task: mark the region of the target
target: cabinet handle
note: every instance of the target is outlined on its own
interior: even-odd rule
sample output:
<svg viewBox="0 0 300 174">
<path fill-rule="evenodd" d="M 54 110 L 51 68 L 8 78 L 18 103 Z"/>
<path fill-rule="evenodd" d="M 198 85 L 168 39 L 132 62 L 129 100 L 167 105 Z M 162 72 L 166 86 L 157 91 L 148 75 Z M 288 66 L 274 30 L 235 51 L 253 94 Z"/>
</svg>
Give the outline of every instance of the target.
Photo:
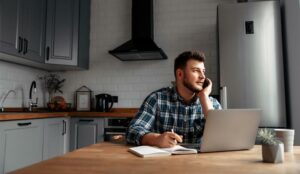
<svg viewBox="0 0 300 174">
<path fill-rule="evenodd" d="M 46 49 L 46 59 L 48 62 L 49 59 L 50 49 L 49 45 Z"/>
<path fill-rule="evenodd" d="M 23 49 L 23 38 L 19 36 L 18 39 L 18 53 L 21 53 Z"/>
<path fill-rule="evenodd" d="M 26 39 L 24 39 L 24 49 L 23 54 L 26 54 L 28 49 L 28 40 Z"/>
<path fill-rule="evenodd" d="M 80 119 L 79 122 L 93 122 L 95 120 L 91 119 Z"/>
<path fill-rule="evenodd" d="M 63 130 L 62 135 L 65 135 L 66 133 L 66 122 L 67 121 L 63 120 Z"/>
<path fill-rule="evenodd" d="M 27 126 L 33 124 L 30 122 L 27 122 L 23 123 L 18 123 L 18 126 Z"/>
</svg>

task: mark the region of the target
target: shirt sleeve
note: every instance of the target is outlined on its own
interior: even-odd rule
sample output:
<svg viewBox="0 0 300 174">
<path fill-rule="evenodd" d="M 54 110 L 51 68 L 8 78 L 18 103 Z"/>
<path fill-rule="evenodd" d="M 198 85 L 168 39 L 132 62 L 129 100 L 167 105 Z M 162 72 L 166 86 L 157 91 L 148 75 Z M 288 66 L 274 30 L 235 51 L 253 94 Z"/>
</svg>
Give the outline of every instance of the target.
<svg viewBox="0 0 300 174">
<path fill-rule="evenodd" d="M 135 118 L 131 121 L 128 129 L 126 138 L 127 142 L 128 143 L 138 145 L 142 144 L 141 143 L 141 139 L 145 134 L 150 133 L 152 129 L 154 124 L 156 111 L 157 105 L 157 98 L 154 92 L 145 99 L 142 105 Z"/>
<path fill-rule="evenodd" d="M 214 110 L 215 109 L 222 109 L 222 107 L 220 103 L 219 104 L 218 100 L 212 97 L 210 97 L 211 102 L 212 102 Z"/>
</svg>

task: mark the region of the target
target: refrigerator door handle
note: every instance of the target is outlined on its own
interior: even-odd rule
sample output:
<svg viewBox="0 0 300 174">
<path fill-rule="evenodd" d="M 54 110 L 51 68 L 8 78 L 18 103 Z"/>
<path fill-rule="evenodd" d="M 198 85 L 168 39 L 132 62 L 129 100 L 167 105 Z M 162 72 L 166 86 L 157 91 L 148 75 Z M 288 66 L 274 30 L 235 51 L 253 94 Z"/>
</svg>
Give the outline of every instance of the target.
<svg viewBox="0 0 300 174">
<path fill-rule="evenodd" d="M 227 109 L 227 87 L 225 86 L 221 86 L 220 89 L 220 101 L 223 109 Z"/>
</svg>

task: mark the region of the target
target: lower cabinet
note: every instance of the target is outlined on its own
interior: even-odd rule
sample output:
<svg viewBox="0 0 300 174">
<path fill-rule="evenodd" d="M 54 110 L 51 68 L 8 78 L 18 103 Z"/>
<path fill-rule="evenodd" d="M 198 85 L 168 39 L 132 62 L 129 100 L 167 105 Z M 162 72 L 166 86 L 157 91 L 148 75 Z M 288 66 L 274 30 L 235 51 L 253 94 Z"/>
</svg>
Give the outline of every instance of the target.
<svg viewBox="0 0 300 174">
<path fill-rule="evenodd" d="M 43 120 L 24 120 L 22 121 L 9 121 L 0 123 L 1 130 L 0 141 L 1 142 L 0 149 L 0 169 L 1 169 L 0 173 L 7 173 L 19 168 L 30 165 L 37 162 L 41 161 L 43 157 Z"/>
<path fill-rule="evenodd" d="M 70 118 L 52 118 L 50 119 L 36 119 L 28 120 L 10 121 L 6 121 L 0 122 L 0 174 L 8 173 L 12 171 L 35 163 L 56 156 L 61 155 L 69 151 L 69 128 Z"/>
<path fill-rule="evenodd" d="M 71 121 L 71 126 L 70 149 L 71 151 L 80 148 L 99 142 L 102 142 L 104 139 L 104 118 L 89 118 L 83 117 L 85 118 L 72 118 Z"/>
<path fill-rule="evenodd" d="M 44 119 L 44 141 L 43 156 L 43 160 L 44 160 L 57 156 L 61 155 L 69 151 L 69 118 L 54 118 L 50 119 Z"/>
</svg>

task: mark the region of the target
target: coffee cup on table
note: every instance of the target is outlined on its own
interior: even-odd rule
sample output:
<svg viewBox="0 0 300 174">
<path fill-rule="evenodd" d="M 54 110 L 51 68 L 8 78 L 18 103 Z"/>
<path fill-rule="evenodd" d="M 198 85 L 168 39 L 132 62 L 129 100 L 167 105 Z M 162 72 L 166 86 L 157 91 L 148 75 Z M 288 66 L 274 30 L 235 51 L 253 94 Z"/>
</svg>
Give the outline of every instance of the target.
<svg viewBox="0 0 300 174">
<path fill-rule="evenodd" d="M 283 142 L 284 146 L 284 151 L 287 152 L 293 152 L 294 138 L 294 131 L 295 133 L 294 129 L 274 129 L 276 136 L 279 140 Z"/>
</svg>

